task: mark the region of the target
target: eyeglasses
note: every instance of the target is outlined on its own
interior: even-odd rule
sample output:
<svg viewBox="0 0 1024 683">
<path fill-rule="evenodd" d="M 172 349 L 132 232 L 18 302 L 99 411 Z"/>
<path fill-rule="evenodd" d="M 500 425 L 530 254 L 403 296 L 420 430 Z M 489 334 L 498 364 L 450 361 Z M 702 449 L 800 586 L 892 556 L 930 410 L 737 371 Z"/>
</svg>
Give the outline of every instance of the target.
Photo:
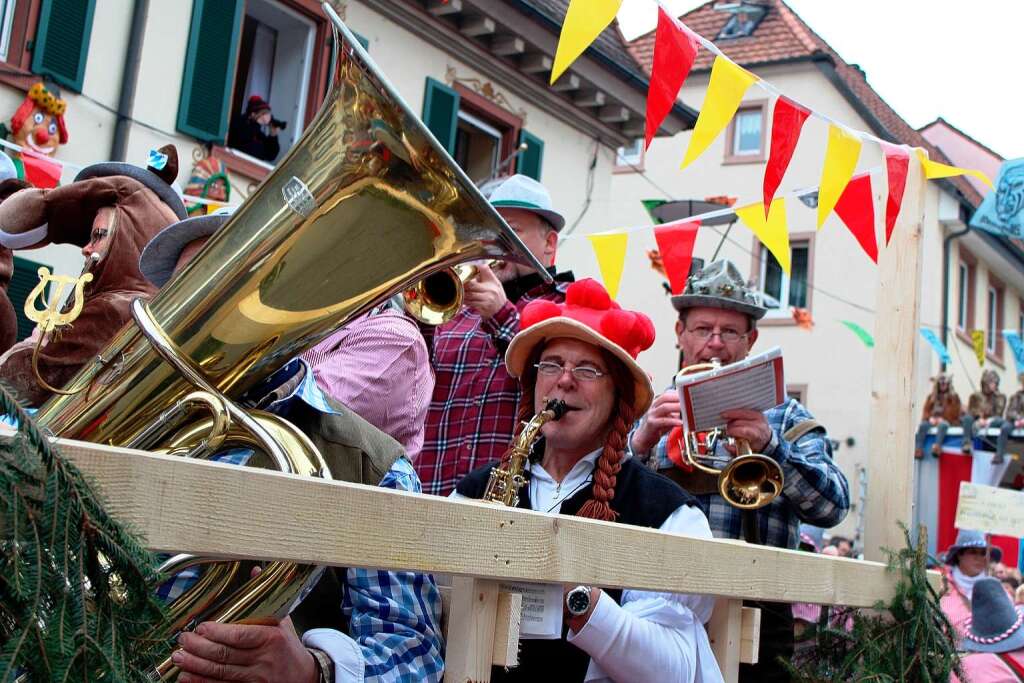
<svg viewBox="0 0 1024 683">
<path fill-rule="evenodd" d="M 703 340 L 708 340 L 713 336 L 718 335 L 722 342 L 727 343 L 734 343 L 748 336 L 748 333 L 741 333 L 735 330 L 727 329 L 716 332 L 711 327 L 699 326 L 691 329 L 687 329 L 687 332 Z"/>
<path fill-rule="evenodd" d="M 571 373 L 574 378 L 579 381 L 592 381 L 608 374 L 590 366 L 579 366 L 568 368 L 559 363 L 551 361 L 543 361 L 534 365 L 539 374 L 550 376 L 560 376 L 567 370 Z"/>
</svg>

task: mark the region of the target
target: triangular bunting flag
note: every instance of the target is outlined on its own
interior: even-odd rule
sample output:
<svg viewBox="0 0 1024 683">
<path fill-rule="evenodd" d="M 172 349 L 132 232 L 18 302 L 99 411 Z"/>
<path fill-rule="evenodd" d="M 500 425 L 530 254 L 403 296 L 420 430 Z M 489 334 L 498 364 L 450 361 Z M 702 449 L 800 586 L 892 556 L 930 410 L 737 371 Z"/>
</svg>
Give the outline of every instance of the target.
<svg viewBox="0 0 1024 683">
<path fill-rule="evenodd" d="M 556 50 L 550 81 L 552 85 L 559 77 L 590 45 L 612 21 L 618 12 L 623 0 L 570 0 Z"/>
<path fill-rule="evenodd" d="M 685 287 L 690 268 L 695 241 L 701 221 L 686 220 L 655 226 L 654 232 L 667 277 L 669 281 L 672 295 L 678 295 L 682 293 Z"/>
<path fill-rule="evenodd" d="M 752 231 L 775 258 L 786 274 L 790 275 L 791 265 L 791 254 L 788 236 L 784 198 L 777 198 L 772 202 L 767 219 L 760 203 L 738 208 L 734 210 L 739 219 Z"/>
<path fill-rule="evenodd" d="M 58 186 L 62 172 L 62 165 L 49 159 L 34 155 L 24 150 L 21 154 L 21 160 L 24 170 L 24 179 L 36 188 L 51 189 Z"/>
<path fill-rule="evenodd" d="M 817 228 L 821 229 L 853 174 L 857 164 L 862 144 L 860 138 L 838 125 L 830 124 L 826 154 L 820 182 L 817 212 Z"/>
<path fill-rule="evenodd" d="M 692 67 L 698 48 L 696 41 L 664 8 L 659 7 L 658 21 L 646 109 L 645 148 L 650 146 L 652 140 L 662 122 L 671 110 L 680 90 Z"/>
<path fill-rule="evenodd" d="M 945 346 L 933 330 L 923 327 L 920 330 L 921 334 L 934 350 L 943 364 L 947 364 L 951 363 L 951 358 L 949 353 Z"/>
<path fill-rule="evenodd" d="M 864 343 L 866 347 L 870 348 L 874 347 L 875 343 L 872 335 L 859 325 L 851 321 L 844 320 L 840 322 L 852 331 Z"/>
<path fill-rule="evenodd" d="M 1007 329 L 1003 331 L 1003 335 L 1010 347 L 1013 353 L 1018 374 L 1024 373 L 1024 343 L 1018 331 Z"/>
<path fill-rule="evenodd" d="M 990 178 L 984 173 L 979 170 L 956 167 L 931 160 L 924 151 L 920 149 L 916 149 L 917 155 L 923 167 L 926 179 L 936 179 L 964 175 L 969 175 L 974 177 L 986 184 L 989 188 L 993 188 L 993 184 Z"/>
<path fill-rule="evenodd" d="M 589 235 L 588 237 L 593 247 L 601 273 L 603 283 L 610 296 L 615 300 L 623 271 L 628 239 L 628 232 Z"/>
<path fill-rule="evenodd" d="M 791 160 L 803 126 L 811 111 L 780 95 L 776 102 L 773 114 L 772 133 L 769 158 L 765 170 L 763 189 L 764 208 L 767 213 Z"/>
<path fill-rule="evenodd" d="M 909 149 L 905 146 L 899 146 L 885 142 L 880 143 L 886 161 L 888 192 L 886 208 L 885 242 L 888 246 L 902 202 L 909 168 Z"/>
<path fill-rule="evenodd" d="M 971 330 L 970 335 L 976 357 L 980 366 L 984 367 L 985 353 L 985 332 L 982 330 Z"/>
<path fill-rule="evenodd" d="M 878 251 L 875 228 L 874 204 L 870 174 L 865 173 L 853 177 L 847 185 L 835 207 L 835 211 L 838 216 L 854 236 L 861 247 L 876 264 L 878 260 Z"/>
<path fill-rule="evenodd" d="M 701 155 L 718 136 L 735 114 L 748 88 L 759 78 L 720 55 L 714 61 L 707 91 L 682 164 L 683 169 Z"/>
</svg>

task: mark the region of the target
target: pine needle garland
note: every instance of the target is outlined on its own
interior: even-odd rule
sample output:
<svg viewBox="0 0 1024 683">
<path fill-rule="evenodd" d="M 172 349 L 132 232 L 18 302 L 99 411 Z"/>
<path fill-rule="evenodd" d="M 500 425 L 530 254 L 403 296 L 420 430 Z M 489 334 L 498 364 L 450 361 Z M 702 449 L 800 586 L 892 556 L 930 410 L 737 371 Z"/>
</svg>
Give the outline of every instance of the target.
<svg viewBox="0 0 1024 683">
<path fill-rule="evenodd" d="M 139 646 L 153 628 L 164 621 L 164 611 L 153 590 L 158 581 L 156 560 L 125 527 L 107 515 L 96 493 L 75 467 L 55 450 L 4 386 L 0 386 L 0 412 L 16 419 L 19 426 L 13 437 L 0 441 L 0 524 L 3 534 L 0 544 L 0 680 L 65 681 L 108 681 L 115 683 L 146 680 L 144 673 L 153 663 L 152 648 Z"/>
<path fill-rule="evenodd" d="M 886 604 L 879 601 L 873 610 L 842 609 L 827 623 L 820 625 L 808 637 L 815 639 L 815 647 L 796 663 L 784 662 L 794 681 L 801 683 L 845 683 L 849 681 L 885 683 L 946 683 L 954 670 L 963 681 L 955 632 L 939 605 L 940 596 L 927 580 L 927 530 L 921 526 L 916 545 L 911 541 L 909 531 L 903 527 L 906 546 L 897 552 L 887 549 L 889 571 L 899 574 L 894 597 Z M 851 621 L 850 631 L 842 627 Z"/>
</svg>

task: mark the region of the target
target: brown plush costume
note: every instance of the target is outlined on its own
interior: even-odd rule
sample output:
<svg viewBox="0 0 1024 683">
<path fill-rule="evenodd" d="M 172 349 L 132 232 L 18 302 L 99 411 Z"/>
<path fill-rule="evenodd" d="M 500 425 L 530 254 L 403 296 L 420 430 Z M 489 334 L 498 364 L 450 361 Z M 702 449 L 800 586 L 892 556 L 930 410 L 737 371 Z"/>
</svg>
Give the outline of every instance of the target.
<svg viewBox="0 0 1024 683">
<path fill-rule="evenodd" d="M 13 251 L 5 247 L 0 247 L 0 354 L 8 350 L 17 340 L 17 319 L 14 307 L 7 293 L 13 274 Z M 27 182 L 16 178 L 8 178 L 0 182 L 0 203 L 19 190 L 31 187 Z"/>
<path fill-rule="evenodd" d="M 56 242 L 80 246 L 87 258 L 86 268 L 94 277 L 84 290 L 85 302 L 81 313 L 71 327 L 48 336 L 39 352 L 39 371 L 50 386 L 62 387 L 101 350 L 130 318 L 130 303 L 137 297 L 148 299 L 158 290 L 139 272 L 139 257 L 147 242 L 164 227 L 188 217 L 182 202 L 170 184 L 177 175 L 177 155 L 173 146 L 167 146 L 151 157 L 157 166 L 146 169 L 122 163 L 106 163 L 85 167 L 72 184 L 51 190 L 29 189 L 16 193 L 0 206 L 0 244 L 13 248 L 33 248 Z M 20 398 L 34 405 L 41 405 L 51 394 L 37 382 L 31 364 L 39 333 L 38 327 L 31 337 L 15 345 L 0 358 L 0 376 L 15 388 Z"/>
</svg>

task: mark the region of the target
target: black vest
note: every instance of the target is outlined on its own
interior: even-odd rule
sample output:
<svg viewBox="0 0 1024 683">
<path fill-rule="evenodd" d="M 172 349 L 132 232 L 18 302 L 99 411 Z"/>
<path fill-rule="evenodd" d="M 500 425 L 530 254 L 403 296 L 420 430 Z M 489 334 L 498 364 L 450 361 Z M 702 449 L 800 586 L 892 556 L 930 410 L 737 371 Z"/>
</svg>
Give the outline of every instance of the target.
<svg viewBox="0 0 1024 683">
<path fill-rule="evenodd" d="M 616 479 L 615 493 L 611 506 L 618 514 L 617 523 L 658 529 L 671 514 L 683 505 L 696 506 L 696 500 L 673 482 L 637 463 L 632 459 L 626 459 Z M 498 667 L 493 667 L 491 680 L 495 683 L 516 682 L 556 681 L 560 683 L 571 683 L 584 680 L 590 660 L 588 655 L 565 640 L 567 629 L 565 625 L 561 640 L 521 640 L 520 645 L 519 666 L 508 670 Z M 481 499 L 488 482 L 490 471 L 498 463 L 491 463 L 468 474 L 458 484 L 456 492 L 470 498 Z M 561 504 L 561 515 L 575 515 L 592 496 L 589 484 Z M 529 486 L 521 488 L 519 508 L 532 509 L 528 493 Z M 617 602 L 620 602 L 622 590 L 601 589 Z"/>
</svg>

